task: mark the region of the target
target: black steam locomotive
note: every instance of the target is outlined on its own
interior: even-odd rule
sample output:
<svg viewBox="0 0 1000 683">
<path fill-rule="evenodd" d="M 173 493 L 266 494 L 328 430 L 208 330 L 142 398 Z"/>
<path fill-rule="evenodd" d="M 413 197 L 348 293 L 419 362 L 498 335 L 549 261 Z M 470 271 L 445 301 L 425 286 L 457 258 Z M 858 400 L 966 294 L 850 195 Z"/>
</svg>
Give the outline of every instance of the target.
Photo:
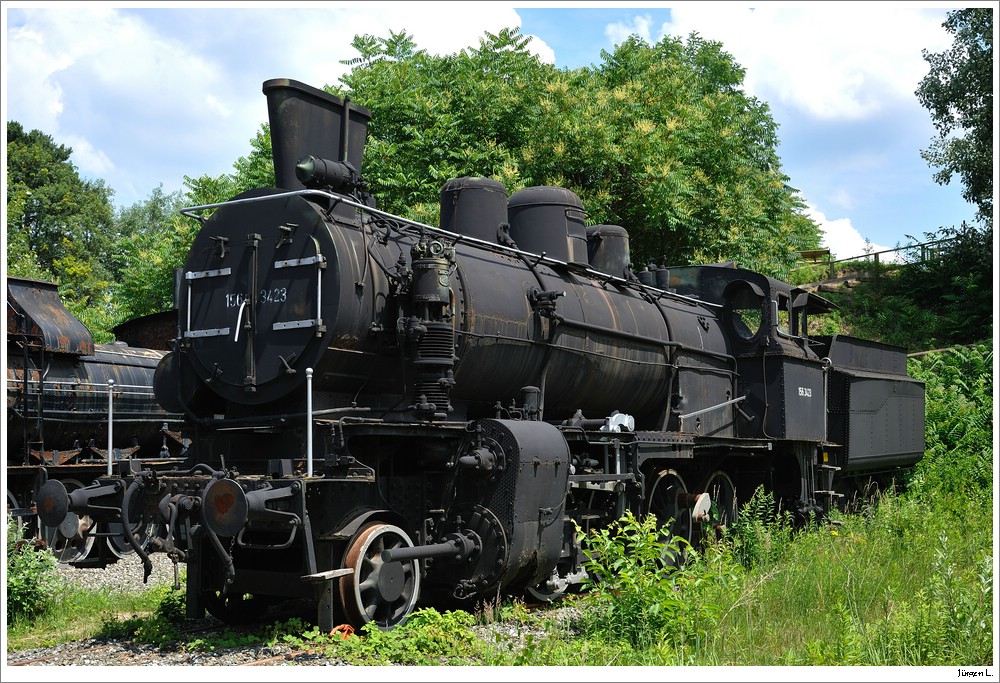
<svg viewBox="0 0 1000 683">
<path fill-rule="evenodd" d="M 165 409 L 185 414 L 193 442 L 184 468 L 122 472 L 70 493 L 52 481 L 38 495 L 45 524 L 58 525 L 67 512 L 103 518 L 159 520 L 165 529 L 150 547 L 187 563 L 187 614 L 237 619 L 268 598 L 315 599 L 319 626 L 328 629 L 342 620 L 388 628 L 401 624 L 418 604 L 453 604 L 513 593 L 555 599 L 586 577 L 578 532 L 607 524 L 629 511 L 655 515 L 672 534 L 692 539 L 706 526 L 725 524 L 759 485 L 790 509 L 807 514 L 837 504 L 852 478 L 912 465 L 923 453 L 924 387 L 907 376 L 903 349 L 849 337 L 811 337 L 808 320 L 833 306 L 819 296 L 731 264 L 631 272 L 627 230 L 613 225 L 589 225 L 577 195 L 560 187 L 528 187 L 511 195 L 495 180 L 465 177 L 443 186 L 439 228 L 378 211 L 359 172 L 370 111 L 292 79 L 265 81 L 278 188 L 252 190 L 226 202 L 184 211 L 203 223 L 177 280 L 178 320 L 174 347 L 156 369 L 156 394 Z"/>
<path fill-rule="evenodd" d="M 119 522 L 111 520 L 98 529 L 87 515 L 68 515 L 59 525 L 39 526 L 33 508 L 36 489 L 50 479 L 59 479 L 68 490 L 83 488 L 108 471 L 109 447 L 112 461 L 138 469 L 146 467 L 170 468 L 183 457 L 184 441 L 179 431 L 181 416 L 164 410 L 155 399 L 153 384 L 154 371 L 166 351 L 132 347 L 123 343 L 95 344 L 89 330 L 63 305 L 55 283 L 7 277 L 7 370 L 6 485 L 7 507 L 26 536 L 40 536 L 61 562 L 79 564 L 102 555 L 113 560 L 133 551 L 123 540 Z"/>
</svg>

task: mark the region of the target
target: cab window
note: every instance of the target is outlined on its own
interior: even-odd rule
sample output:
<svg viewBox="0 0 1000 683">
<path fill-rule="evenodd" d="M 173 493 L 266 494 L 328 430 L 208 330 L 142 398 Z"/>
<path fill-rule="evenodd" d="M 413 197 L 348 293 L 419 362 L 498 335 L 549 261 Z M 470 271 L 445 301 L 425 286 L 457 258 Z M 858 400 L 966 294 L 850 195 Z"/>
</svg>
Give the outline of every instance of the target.
<svg viewBox="0 0 1000 683">
<path fill-rule="evenodd" d="M 757 336 L 764 324 L 765 316 L 763 295 L 758 288 L 746 281 L 731 283 L 726 290 L 726 313 L 730 327 L 736 336 L 744 340 L 748 341 Z"/>
</svg>

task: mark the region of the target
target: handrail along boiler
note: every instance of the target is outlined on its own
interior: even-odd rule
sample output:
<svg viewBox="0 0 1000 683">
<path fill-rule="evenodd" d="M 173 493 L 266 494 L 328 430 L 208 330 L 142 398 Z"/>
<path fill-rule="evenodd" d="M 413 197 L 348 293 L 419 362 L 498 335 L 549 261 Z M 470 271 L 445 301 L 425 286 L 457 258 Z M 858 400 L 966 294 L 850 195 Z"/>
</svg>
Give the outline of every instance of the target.
<svg viewBox="0 0 1000 683">
<path fill-rule="evenodd" d="M 43 493 L 53 521 L 65 510 L 95 514 L 124 505 L 164 521 L 164 534 L 152 545 L 187 563 L 187 612 L 238 620 L 259 600 L 313 598 L 321 628 L 344 621 L 392 628 L 420 605 L 470 604 L 499 594 L 524 593 L 553 600 L 586 578 L 578 531 L 611 523 L 627 511 L 655 515 L 667 532 L 690 539 L 733 518 L 743 497 L 762 485 L 796 512 L 819 511 L 838 503 L 853 475 L 893 471 L 916 461 L 923 452 L 923 386 L 907 377 L 903 349 L 841 336 L 809 337 L 807 319 L 833 307 L 821 297 L 730 264 L 631 273 L 624 227 L 586 224 L 584 207 L 574 192 L 551 186 L 525 188 L 509 196 L 501 183 L 485 178 L 456 178 L 442 187 L 440 227 L 425 225 L 378 210 L 359 171 L 370 111 L 292 79 L 265 81 L 277 187 L 252 190 L 221 204 L 188 209 L 202 224 L 179 278 L 176 344 L 157 369 L 156 393 L 165 408 L 183 413 L 196 432 L 184 470 L 128 473 L 67 494 L 54 484 Z"/>
</svg>

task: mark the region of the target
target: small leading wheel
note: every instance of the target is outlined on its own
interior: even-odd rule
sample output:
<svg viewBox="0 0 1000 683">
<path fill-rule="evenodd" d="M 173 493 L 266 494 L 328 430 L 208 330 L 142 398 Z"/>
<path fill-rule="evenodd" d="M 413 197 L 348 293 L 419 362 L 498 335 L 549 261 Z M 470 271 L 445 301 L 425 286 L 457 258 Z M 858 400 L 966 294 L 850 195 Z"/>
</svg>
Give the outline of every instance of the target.
<svg viewBox="0 0 1000 683">
<path fill-rule="evenodd" d="M 708 476 L 702 489 L 709 494 L 712 502 L 710 513 L 710 523 L 717 531 L 727 527 L 736 519 L 737 509 L 736 488 L 731 478 L 721 470 L 717 470 Z"/>
<path fill-rule="evenodd" d="M 67 564 L 81 561 L 88 556 L 94 544 L 95 536 L 89 533 L 93 523 L 89 516 L 80 516 L 70 511 L 61 523 L 56 527 L 41 526 L 40 532 L 49 549 L 60 563 Z M 62 481 L 67 493 L 84 487 L 83 483 L 74 479 L 67 479 Z"/>
<path fill-rule="evenodd" d="M 578 592 L 582 585 L 582 581 L 587 577 L 586 569 L 580 568 L 578 572 L 573 572 L 572 563 L 568 560 L 559 562 L 548 579 L 536 586 L 528 587 L 527 592 L 530 597 L 542 603 L 551 603 L 560 600 L 568 594 Z"/>
<path fill-rule="evenodd" d="M 528 594 L 535 600 L 541 603 L 551 603 L 561 600 L 566 594 L 568 585 L 560 583 L 553 583 L 549 580 L 536 586 L 527 588 Z"/>
<path fill-rule="evenodd" d="M 654 482 L 648 498 L 648 513 L 654 515 L 661 526 L 661 541 L 670 542 L 675 537 L 679 537 L 688 542 L 691 542 L 692 524 L 691 508 L 685 504 L 687 489 L 682 477 L 673 469 L 660 471 Z M 682 542 L 679 557 L 668 551 L 663 558 L 667 565 L 679 564 L 683 559 L 684 544 Z"/>
<path fill-rule="evenodd" d="M 382 561 L 382 552 L 387 550 L 413 546 L 407 534 L 395 525 L 376 523 L 362 528 L 349 545 L 345 558 L 344 567 L 354 569 L 353 573 L 340 579 L 340 602 L 345 616 L 356 629 L 371 621 L 384 630 L 403 624 L 416 605 L 419 596 L 420 580 L 420 568 L 418 560 L 386 562 Z"/>
</svg>

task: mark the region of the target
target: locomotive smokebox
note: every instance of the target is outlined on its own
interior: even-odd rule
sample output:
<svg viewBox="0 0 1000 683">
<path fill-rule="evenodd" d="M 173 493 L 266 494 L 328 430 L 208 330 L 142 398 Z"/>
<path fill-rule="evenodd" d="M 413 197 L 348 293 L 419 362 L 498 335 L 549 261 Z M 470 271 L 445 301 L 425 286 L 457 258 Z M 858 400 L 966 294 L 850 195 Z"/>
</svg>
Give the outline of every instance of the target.
<svg viewBox="0 0 1000 683">
<path fill-rule="evenodd" d="M 272 79 L 264 82 L 262 88 L 267 100 L 276 182 L 278 189 L 302 190 L 306 187 L 296 174 L 296 165 L 306 156 L 349 163 L 360 175 L 368 122 L 371 117 L 370 111 L 324 91 L 291 79 Z"/>
</svg>

